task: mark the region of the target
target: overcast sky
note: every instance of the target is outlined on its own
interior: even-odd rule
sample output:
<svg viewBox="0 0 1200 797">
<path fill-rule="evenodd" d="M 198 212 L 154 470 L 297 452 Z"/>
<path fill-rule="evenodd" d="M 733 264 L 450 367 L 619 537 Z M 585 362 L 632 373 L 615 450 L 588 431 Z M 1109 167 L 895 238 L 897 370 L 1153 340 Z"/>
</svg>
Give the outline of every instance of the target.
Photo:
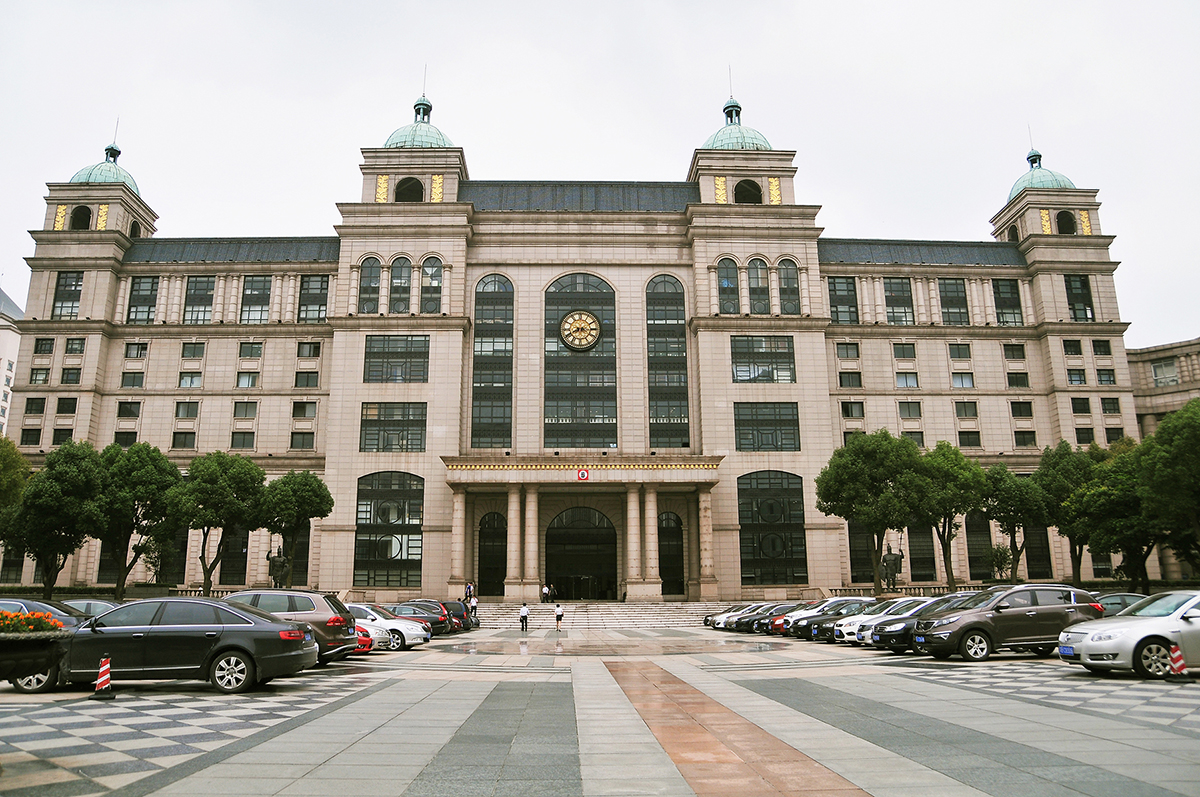
<svg viewBox="0 0 1200 797">
<path fill-rule="evenodd" d="M 828 236 L 983 241 L 1013 182 L 1025 172 L 1030 133 L 1046 167 L 1067 175 L 1078 187 L 1100 189 L 1102 231 L 1117 236 L 1112 251 L 1128 346 L 1147 346 L 1199 337 L 1200 245 L 1193 234 L 1200 212 L 1199 3 L 1061 2 L 924 3 L 614 2 L 595 3 L 55 2 L 0 1 L 0 116 L 5 167 L 0 213 L 0 287 L 25 307 L 32 240 L 26 231 L 43 226 L 45 183 L 67 181 L 79 168 L 101 161 L 119 115 L 121 163 L 137 180 L 143 198 L 159 215 L 158 236 L 332 235 L 337 203 L 358 200 L 360 147 L 380 147 L 395 128 L 411 122 L 425 67 L 434 123 L 464 150 L 472 179 L 684 180 L 693 150 L 722 124 L 731 68 L 744 123 L 761 131 L 776 149 L 795 150 L 797 201 L 823 206 L 817 220 Z"/>
</svg>

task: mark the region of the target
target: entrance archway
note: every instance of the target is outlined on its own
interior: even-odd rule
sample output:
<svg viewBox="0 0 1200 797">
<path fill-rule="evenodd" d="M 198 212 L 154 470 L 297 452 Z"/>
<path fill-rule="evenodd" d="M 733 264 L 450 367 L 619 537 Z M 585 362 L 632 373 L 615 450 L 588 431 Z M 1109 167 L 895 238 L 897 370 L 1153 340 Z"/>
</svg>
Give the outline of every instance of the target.
<svg viewBox="0 0 1200 797">
<path fill-rule="evenodd" d="M 507 520 L 505 516 L 492 511 L 481 518 L 478 531 L 478 574 L 477 595 L 482 596 L 503 596 L 506 573 L 507 537 Z"/>
<path fill-rule="evenodd" d="M 615 600 L 617 596 L 617 537 L 615 527 L 603 513 L 587 507 L 574 507 L 559 514 L 547 527 L 545 548 L 546 574 L 547 583 L 554 585 L 558 597 L 565 600 Z"/>
</svg>

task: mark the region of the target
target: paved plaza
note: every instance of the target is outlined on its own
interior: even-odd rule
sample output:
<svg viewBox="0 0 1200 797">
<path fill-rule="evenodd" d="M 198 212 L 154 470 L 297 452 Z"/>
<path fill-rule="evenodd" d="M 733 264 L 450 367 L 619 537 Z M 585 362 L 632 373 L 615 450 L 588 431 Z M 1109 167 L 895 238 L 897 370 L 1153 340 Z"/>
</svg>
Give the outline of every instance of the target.
<svg viewBox="0 0 1200 797">
<path fill-rule="evenodd" d="M 406 797 L 687 795 L 885 797 L 1200 796 L 1200 683 L 1144 682 L 1128 676 L 1098 677 L 1059 662 L 1007 654 L 980 665 L 698 629 L 519 632 L 484 628 L 407 652 L 373 654 L 273 682 L 247 695 L 225 697 L 201 682 L 119 683 L 114 702 L 90 701 L 86 689 L 31 696 L 0 688 L 0 791 L 6 795 L 139 797 L 143 795 L 402 795 Z"/>
</svg>

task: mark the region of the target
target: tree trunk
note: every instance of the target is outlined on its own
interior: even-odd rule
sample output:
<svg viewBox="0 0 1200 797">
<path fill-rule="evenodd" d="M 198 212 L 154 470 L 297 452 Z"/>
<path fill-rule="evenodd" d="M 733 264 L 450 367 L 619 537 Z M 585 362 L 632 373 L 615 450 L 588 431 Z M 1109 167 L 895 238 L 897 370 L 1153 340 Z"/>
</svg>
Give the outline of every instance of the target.
<svg viewBox="0 0 1200 797">
<path fill-rule="evenodd" d="M 212 560 L 207 562 L 206 557 L 208 544 L 211 534 L 211 528 L 202 530 L 202 539 L 198 559 L 201 565 L 203 573 L 203 581 L 202 594 L 206 597 L 211 596 L 212 584 L 212 575 L 223 556 L 226 538 L 223 530 Z"/>
<path fill-rule="evenodd" d="M 880 596 L 883 592 L 883 588 L 880 569 L 881 563 L 882 550 L 886 536 L 886 529 L 881 532 L 877 532 L 872 535 L 873 541 L 872 551 L 874 583 L 874 596 Z"/>
<path fill-rule="evenodd" d="M 1072 570 L 1072 585 L 1076 587 L 1081 587 L 1081 568 L 1084 543 L 1077 543 L 1068 537 Z"/>
<path fill-rule="evenodd" d="M 51 562 L 41 558 L 36 559 L 41 566 L 43 579 L 43 591 L 42 598 L 45 600 L 52 600 L 53 596 L 53 590 L 61 571 L 65 565 L 65 557 L 60 557 L 56 554 L 53 558 L 53 564 L 51 567 Z"/>
<path fill-rule="evenodd" d="M 952 567 L 952 555 L 950 544 L 954 537 L 953 518 L 943 518 L 941 525 L 937 529 L 937 535 L 941 549 L 948 590 L 950 592 L 956 592 L 956 583 Z"/>
</svg>

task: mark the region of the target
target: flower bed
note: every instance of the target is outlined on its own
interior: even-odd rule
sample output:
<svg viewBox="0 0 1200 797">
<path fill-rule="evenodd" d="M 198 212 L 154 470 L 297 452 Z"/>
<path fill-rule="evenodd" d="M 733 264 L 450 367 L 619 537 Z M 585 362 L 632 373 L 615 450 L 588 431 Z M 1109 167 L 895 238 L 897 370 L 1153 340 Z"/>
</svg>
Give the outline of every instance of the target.
<svg viewBox="0 0 1200 797">
<path fill-rule="evenodd" d="M 4 635 L 37 632 L 55 631 L 63 628 L 62 622 L 55 619 L 48 613 L 19 613 L 0 611 L 0 634 Z"/>
<path fill-rule="evenodd" d="M 63 629 L 62 623 L 46 613 L 23 614 L 0 611 L 0 680 L 23 677 L 48 670 L 56 664 L 61 655 L 61 641 L 71 637 L 72 631 Z"/>
</svg>

